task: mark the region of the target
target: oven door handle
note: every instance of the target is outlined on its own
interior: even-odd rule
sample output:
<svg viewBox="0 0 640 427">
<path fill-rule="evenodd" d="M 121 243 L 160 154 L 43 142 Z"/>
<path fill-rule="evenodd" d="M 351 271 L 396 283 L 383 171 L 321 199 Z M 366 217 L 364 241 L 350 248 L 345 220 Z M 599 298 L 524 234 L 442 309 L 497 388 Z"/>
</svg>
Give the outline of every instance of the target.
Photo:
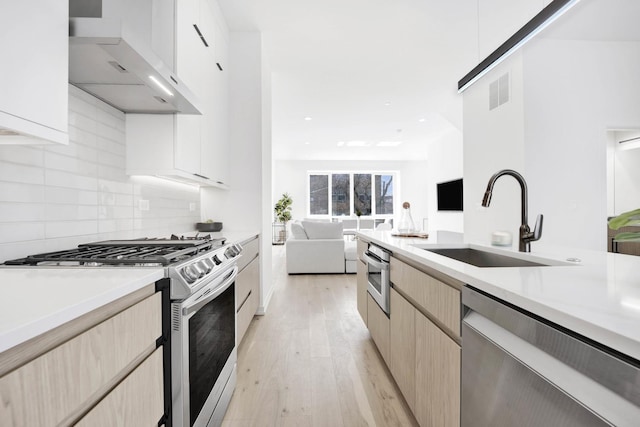
<svg viewBox="0 0 640 427">
<path fill-rule="evenodd" d="M 378 268 L 382 270 L 388 270 L 389 268 L 389 264 L 378 261 L 373 258 L 366 253 L 364 253 L 363 256 L 364 257 L 366 262 L 376 268 Z"/>
<path fill-rule="evenodd" d="M 183 316 L 187 316 L 197 311 L 202 307 L 218 296 L 223 292 L 228 289 L 235 280 L 238 272 L 238 267 L 234 266 L 231 272 L 224 278 L 222 283 L 214 289 L 212 289 L 205 293 L 192 303 L 182 309 Z"/>
</svg>

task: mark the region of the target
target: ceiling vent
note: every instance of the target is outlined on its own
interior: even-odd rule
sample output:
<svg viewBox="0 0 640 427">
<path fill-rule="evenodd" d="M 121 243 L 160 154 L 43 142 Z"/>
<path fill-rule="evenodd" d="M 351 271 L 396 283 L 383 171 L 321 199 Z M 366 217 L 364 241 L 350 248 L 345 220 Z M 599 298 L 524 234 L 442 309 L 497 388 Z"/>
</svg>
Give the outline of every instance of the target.
<svg viewBox="0 0 640 427">
<path fill-rule="evenodd" d="M 504 104 L 509 101 L 510 94 L 509 85 L 509 73 L 507 73 L 492 82 L 489 86 L 489 109 L 492 110 Z"/>
</svg>

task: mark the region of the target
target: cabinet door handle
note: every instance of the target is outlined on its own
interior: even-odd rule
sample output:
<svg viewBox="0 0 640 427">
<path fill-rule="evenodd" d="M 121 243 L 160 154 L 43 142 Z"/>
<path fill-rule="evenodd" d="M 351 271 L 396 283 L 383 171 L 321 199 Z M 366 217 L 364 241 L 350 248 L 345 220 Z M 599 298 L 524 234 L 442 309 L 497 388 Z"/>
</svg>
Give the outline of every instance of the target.
<svg viewBox="0 0 640 427">
<path fill-rule="evenodd" d="M 210 47 L 209 46 L 205 38 L 200 30 L 197 25 L 198 24 L 193 24 L 194 28 L 198 35 L 201 40 L 206 47 Z"/>
<path fill-rule="evenodd" d="M 199 174 L 194 173 L 193 175 L 198 177 L 201 178 L 209 180 L 210 178 L 206 176 Z"/>
</svg>

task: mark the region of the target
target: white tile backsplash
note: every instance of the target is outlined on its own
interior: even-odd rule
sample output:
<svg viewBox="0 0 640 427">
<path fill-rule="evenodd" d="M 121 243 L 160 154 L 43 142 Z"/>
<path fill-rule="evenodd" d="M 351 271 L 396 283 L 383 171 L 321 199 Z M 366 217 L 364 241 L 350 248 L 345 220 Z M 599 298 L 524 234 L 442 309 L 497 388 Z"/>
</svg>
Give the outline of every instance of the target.
<svg viewBox="0 0 640 427">
<path fill-rule="evenodd" d="M 7 162 L 24 165 L 35 167 L 40 167 L 44 166 L 44 147 L 27 145 L 4 145 L 3 150 L 4 158 L 6 158 Z M 4 161 L 3 166 L 7 163 Z"/>
<path fill-rule="evenodd" d="M 45 219 L 46 205 L 33 203 L 28 204 L 24 203 L 8 202 L 0 202 L 0 223 L 32 222 L 36 222 L 38 221 L 43 222 Z"/>
<path fill-rule="evenodd" d="M 70 188 L 52 187 L 48 187 L 45 196 L 45 201 L 48 203 L 55 203 L 75 205 L 98 205 L 98 191 L 93 191 L 81 190 Z"/>
<path fill-rule="evenodd" d="M 19 223 L 0 223 L 0 233 L 7 242 L 31 241 L 43 239 L 45 235 L 45 222 L 28 222 L 24 221 Z"/>
<path fill-rule="evenodd" d="M 34 167 L 26 165 L 7 162 L 5 162 L 0 169 L 0 181 L 7 182 L 18 182 L 32 184 L 44 184 L 44 172 L 42 168 L 38 166 Z"/>
<path fill-rule="evenodd" d="M 94 133 L 90 132 L 70 126 L 69 129 L 69 138 L 70 142 L 80 146 L 84 146 L 94 148 L 98 147 L 98 136 Z"/>
<path fill-rule="evenodd" d="M 5 202 L 39 203 L 43 203 L 45 199 L 45 189 L 44 185 L 37 185 L 9 182 L 4 182 L 0 181 L 0 201 Z M 2 163 L 0 159 L 0 167 L 2 167 Z M 2 147 L 0 145 L 0 153 Z"/>
<path fill-rule="evenodd" d="M 191 203 L 200 204 L 199 189 L 156 179 L 130 178 L 126 174 L 125 115 L 75 87 L 69 86 L 69 128 L 70 142 L 68 146 L 0 146 L 0 262 L 32 254 L 71 248 L 81 243 L 100 240 L 147 237 L 167 237 L 172 233 L 179 233 L 191 230 L 200 218 L 199 209 L 193 212 L 188 208 Z M 140 211 L 138 203 L 140 199 L 149 201 L 149 211 Z"/>
</svg>

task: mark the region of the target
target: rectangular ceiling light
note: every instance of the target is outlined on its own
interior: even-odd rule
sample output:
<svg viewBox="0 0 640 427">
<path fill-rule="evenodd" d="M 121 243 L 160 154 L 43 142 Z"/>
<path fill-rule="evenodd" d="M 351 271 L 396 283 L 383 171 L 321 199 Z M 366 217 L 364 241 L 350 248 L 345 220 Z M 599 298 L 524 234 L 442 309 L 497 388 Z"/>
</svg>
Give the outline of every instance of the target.
<svg viewBox="0 0 640 427">
<path fill-rule="evenodd" d="M 461 93 L 496 66 L 508 57 L 541 31 L 572 7 L 580 0 L 554 0 L 505 42 L 461 79 L 458 83 L 458 93 Z"/>
<path fill-rule="evenodd" d="M 402 145 L 402 141 L 381 141 L 377 143 L 376 142 L 376 146 L 381 147 L 395 147 L 400 145 L 401 143 Z"/>
</svg>

